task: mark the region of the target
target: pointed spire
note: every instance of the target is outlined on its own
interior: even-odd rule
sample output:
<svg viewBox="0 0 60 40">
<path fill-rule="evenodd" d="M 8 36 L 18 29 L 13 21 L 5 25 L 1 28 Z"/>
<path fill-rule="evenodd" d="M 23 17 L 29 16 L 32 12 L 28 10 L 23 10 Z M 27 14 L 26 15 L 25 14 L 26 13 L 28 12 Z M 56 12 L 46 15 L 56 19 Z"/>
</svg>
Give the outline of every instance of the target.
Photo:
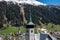
<svg viewBox="0 0 60 40">
<path fill-rule="evenodd" d="M 31 10 L 31 8 L 29 8 L 30 15 L 28 16 L 30 16 L 29 19 L 30 17 L 28 24 L 26 25 L 35 25 L 32 21 Z"/>
<path fill-rule="evenodd" d="M 31 11 L 30 12 L 30 22 L 32 22 Z"/>
</svg>

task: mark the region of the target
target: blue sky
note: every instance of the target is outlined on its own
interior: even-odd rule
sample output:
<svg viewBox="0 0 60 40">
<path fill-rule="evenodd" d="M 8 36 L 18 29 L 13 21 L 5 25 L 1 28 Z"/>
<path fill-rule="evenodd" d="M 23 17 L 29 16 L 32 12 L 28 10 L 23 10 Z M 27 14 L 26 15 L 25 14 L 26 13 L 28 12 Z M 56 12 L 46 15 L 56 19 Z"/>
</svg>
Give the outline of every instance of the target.
<svg viewBox="0 0 60 40">
<path fill-rule="evenodd" d="M 59 5 L 60 7 L 60 0 L 36 0 L 38 1 L 51 5 Z"/>
</svg>

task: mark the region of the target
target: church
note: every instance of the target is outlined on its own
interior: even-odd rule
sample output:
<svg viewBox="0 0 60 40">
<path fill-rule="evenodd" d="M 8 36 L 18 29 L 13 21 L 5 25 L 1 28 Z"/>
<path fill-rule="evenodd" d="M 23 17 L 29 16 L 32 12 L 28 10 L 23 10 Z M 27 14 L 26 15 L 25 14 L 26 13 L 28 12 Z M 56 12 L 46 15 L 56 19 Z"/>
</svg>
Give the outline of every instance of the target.
<svg viewBox="0 0 60 40">
<path fill-rule="evenodd" d="M 44 33 L 42 34 L 38 32 L 39 33 L 35 33 L 34 31 L 34 27 L 35 25 L 32 21 L 31 17 L 30 16 L 30 20 L 26 25 L 26 30 L 25 39 L 28 40 L 57 40 L 55 38 L 48 34 Z"/>
<path fill-rule="evenodd" d="M 36 33 L 34 31 L 35 25 L 32 21 L 31 12 L 30 15 L 30 20 L 26 25 L 26 30 L 25 39 L 28 40 L 57 40 L 55 38 L 50 35 L 46 33 L 38 33 L 40 32 Z"/>
</svg>

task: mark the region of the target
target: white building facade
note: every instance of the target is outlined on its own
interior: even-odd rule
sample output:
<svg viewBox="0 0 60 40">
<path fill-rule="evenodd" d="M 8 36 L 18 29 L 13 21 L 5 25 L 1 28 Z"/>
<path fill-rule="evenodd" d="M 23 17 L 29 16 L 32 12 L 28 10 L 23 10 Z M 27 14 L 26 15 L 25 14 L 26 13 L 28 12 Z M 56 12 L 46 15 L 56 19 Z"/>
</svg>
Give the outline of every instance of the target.
<svg viewBox="0 0 60 40">
<path fill-rule="evenodd" d="M 31 22 L 29 22 L 26 26 L 26 40 L 34 40 L 35 38 L 34 28 L 34 24 Z"/>
</svg>

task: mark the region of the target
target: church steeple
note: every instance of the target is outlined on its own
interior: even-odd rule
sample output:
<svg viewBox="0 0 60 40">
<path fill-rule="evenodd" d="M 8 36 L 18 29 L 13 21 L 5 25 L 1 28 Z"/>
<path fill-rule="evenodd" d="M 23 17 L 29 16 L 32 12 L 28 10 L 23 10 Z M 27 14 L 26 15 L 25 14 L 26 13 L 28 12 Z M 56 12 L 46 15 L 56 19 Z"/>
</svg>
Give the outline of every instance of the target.
<svg viewBox="0 0 60 40">
<path fill-rule="evenodd" d="M 34 22 L 33 24 L 32 20 L 31 11 L 29 17 L 30 15 L 29 19 L 30 17 L 29 21 L 26 26 L 26 32 L 27 36 L 26 34 L 26 40 L 34 40 Z"/>
<path fill-rule="evenodd" d="M 30 22 L 32 22 L 31 13 L 30 11 Z"/>
<path fill-rule="evenodd" d="M 28 23 L 26 24 L 29 25 L 35 25 L 32 21 L 31 11 L 29 9 L 30 13 L 30 18 Z"/>
<path fill-rule="evenodd" d="M 34 28 L 34 24 L 35 25 L 32 21 L 31 10 L 29 10 L 30 14 L 29 17 L 30 15 L 29 19 L 30 17 L 28 24 L 27 22 L 26 28 Z"/>
</svg>

